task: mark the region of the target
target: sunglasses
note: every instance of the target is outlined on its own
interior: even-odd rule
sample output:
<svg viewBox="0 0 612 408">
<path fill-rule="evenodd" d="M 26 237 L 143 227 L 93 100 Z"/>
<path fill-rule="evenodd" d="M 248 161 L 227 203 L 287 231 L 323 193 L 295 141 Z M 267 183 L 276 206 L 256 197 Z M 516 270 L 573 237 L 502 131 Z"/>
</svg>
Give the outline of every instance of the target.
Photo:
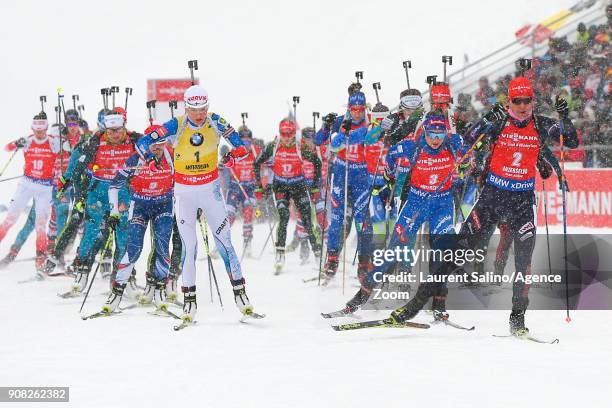
<svg viewBox="0 0 612 408">
<path fill-rule="evenodd" d="M 427 131 L 426 133 L 429 138 L 436 139 L 444 139 L 446 136 L 446 132 L 441 132 Z"/>
<path fill-rule="evenodd" d="M 79 123 L 77 122 L 71 121 L 66 123 L 67 127 L 78 127 L 79 125 Z"/>
<path fill-rule="evenodd" d="M 352 112 L 359 113 L 365 112 L 365 106 L 357 105 L 359 106 L 353 106 L 348 109 Z"/>
<path fill-rule="evenodd" d="M 281 131 L 280 134 L 282 137 L 290 137 L 295 135 L 295 132 L 291 131 Z"/>
<path fill-rule="evenodd" d="M 106 130 L 110 133 L 118 133 L 122 132 L 125 128 L 123 127 L 119 127 L 121 128 L 107 128 Z"/>
<path fill-rule="evenodd" d="M 528 97 L 524 97 L 526 98 L 514 98 L 511 100 L 512 104 L 517 105 L 525 104 L 526 105 L 530 104 L 532 102 L 532 98 Z"/>
</svg>

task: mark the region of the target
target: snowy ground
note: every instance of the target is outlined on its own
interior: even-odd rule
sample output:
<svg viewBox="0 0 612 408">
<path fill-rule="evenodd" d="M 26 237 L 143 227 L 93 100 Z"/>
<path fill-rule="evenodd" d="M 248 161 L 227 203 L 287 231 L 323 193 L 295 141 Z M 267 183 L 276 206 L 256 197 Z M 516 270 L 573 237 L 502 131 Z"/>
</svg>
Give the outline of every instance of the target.
<svg viewBox="0 0 612 408">
<path fill-rule="evenodd" d="M 478 326 L 472 333 L 436 326 L 428 330 L 404 329 L 374 329 L 351 332 L 333 332 L 318 313 L 337 309 L 357 290 L 349 279 L 344 297 L 339 282 L 324 290 L 313 283 L 304 284 L 301 279 L 316 276 L 313 263 L 299 267 L 296 253 L 289 254 L 286 274 L 272 276 L 273 253 L 269 247 L 261 259 L 249 259 L 244 262 L 248 293 L 257 310 L 267 314 L 267 319 L 241 324 L 220 261 L 214 261 L 226 310 L 210 302 L 205 261 L 199 261 L 199 325 L 174 333 L 171 319 L 147 315 L 146 309 L 132 310 L 111 318 L 82 321 L 77 313 L 82 299 L 62 300 L 55 294 L 70 287 L 68 278 L 51 278 L 46 281 L 22 284 L 16 282 L 32 275 L 33 262 L 14 263 L 8 270 L 0 271 L 0 285 L 5 307 L 0 308 L 0 386 L 70 386 L 70 407 L 179 406 L 186 402 L 198 407 L 318 407 L 406 406 L 479 407 L 607 406 L 605 392 L 609 383 L 611 325 L 612 312 L 574 312 L 572 324 L 564 323 L 564 312 L 529 311 L 527 323 L 533 333 L 546 338 L 560 338 L 560 344 L 544 345 L 512 339 L 493 339 L 492 333 L 507 333 L 507 311 L 450 311 L 455 321 Z M 96 280 L 84 311 L 95 312 L 105 299 L 106 281 Z M 266 235 L 264 224 L 256 227 L 255 256 L 259 253 Z M 385 317 L 387 312 L 370 311 L 361 313 L 363 319 Z M 233 227 L 237 247 L 242 247 L 237 227 Z M 12 240 L 13 232 L 2 245 L 3 254 Z M 415 320 L 426 322 L 431 318 L 423 313 Z M 20 257 L 32 256 L 31 249 L 24 250 Z M 36 406 L 21 402 L 20 407 Z M 346 267 L 352 276 L 355 269 Z"/>
</svg>

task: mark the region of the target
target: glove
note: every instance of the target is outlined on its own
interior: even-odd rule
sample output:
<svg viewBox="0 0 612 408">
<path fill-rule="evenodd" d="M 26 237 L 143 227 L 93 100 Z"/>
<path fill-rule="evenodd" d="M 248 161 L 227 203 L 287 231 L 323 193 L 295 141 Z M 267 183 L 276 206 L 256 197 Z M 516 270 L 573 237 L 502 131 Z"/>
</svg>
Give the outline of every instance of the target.
<svg viewBox="0 0 612 408">
<path fill-rule="evenodd" d="M 323 119 L 324 126 L 323 124 L 323 126 L 326 132 L 329 132 L 335 121 L 337 117 L 337 114 L 333 113 L 328 113 Z"/>
<path fill-rule="evenodd" d="M 314 202 L 315 202 L 319 201 L 321 197 L 321 193 L 319 188 L 312 188 L 310 191 L 311 200 Z"/>
<path fill-rule="evenodd" d="M 381 124 L 381 128 L 385 131 L 389 131 L 392 127 L 394 123 L 395 122 L 393 117 L 389 116 L 388 116 L 382 120 Z"/>
<path fill-rule="evenodd" d="M 236 159 L 240 159 L 248 155 L 248 152 L 245 146 L 240 146 L 233 149 L 229 152 L 224 155 L 221 160 L 224 167 L 231 168 L 235 166 Z"/>
<path fill-rule="evenodd" d="M 548 179 L 551 175 L 553 171 L 552 167 L 547 161 L 542 158 L 538 158 L 537 163 L 536 161 L 536 166 L 542 179 Z"/>
<path fill-rule="evenodd" d="M 106 225 L 107 223 L 108 228 L 113 229 L 111 230 L 116 230 L 116 229 L 120 222 L 120 215 L 117 213 L 113 214 L 110 214 L 107 218 Z"/>
<path fill-rule="evenodd" d="M 27 145 L 27 141 L 26 139 L 22 137 L 14 142 L 14 144 L 16 148 L 22 148 L 26 146 Z"/>
<path fill-rule="evenodd" d="M 568 116 L 569 111 L 568 104 L 566 100 L 557 96 L 555 102 L 555 110 L 556 110 L 558 114 L 560 119 L 566 119 Z"/>
<path fill-rule="evenodd" d="M 343 121 L 341 126 L 347 133 L 351 130 L 352 124 L 352 119 L 348 118 Z"/>
<path fill-rule="evenodd" d="M 388 184 L 384 184 L 386 185 L 375 187 L 373 187 L 372 192 L 372 196 L 378 196 L 383 204 L 386 206 L 390 198 L 392 189 L 392 185 Z"/>
<path fill-rule="evenodd" d="M 255 187 L 254 193 L 255 199 L 258 201 L 262 201 L 264 192 L 263 188 L 259 187 L 257 187 L 256 189 Z"/>
<path fill-rule="evenodd" d="M 146 168 L 151 172 L 156 172 L 160 170 L 161 170 L 162 166 L 161 164 L 161 160 L 159 159 L 155 156 L 153 156 L 153 158 L 147 161 Z"/>
<path fill-rule="evenodd" d="M 74 205 L 74 209 L 80 213 L 83 213 L 84 211 L 84 204 L 83 200 L 77 200 Z"/>
<path fill-rule="evenodd" d="M 485 122 L 490 123 L 492 123 L 498 121 L 505 120 L 507 116 L 507 114 L 504 108 L 501 104 L 497 103 L 496 103 L 487 114 L 485 114 L 484 118 Z"/>
</svg>

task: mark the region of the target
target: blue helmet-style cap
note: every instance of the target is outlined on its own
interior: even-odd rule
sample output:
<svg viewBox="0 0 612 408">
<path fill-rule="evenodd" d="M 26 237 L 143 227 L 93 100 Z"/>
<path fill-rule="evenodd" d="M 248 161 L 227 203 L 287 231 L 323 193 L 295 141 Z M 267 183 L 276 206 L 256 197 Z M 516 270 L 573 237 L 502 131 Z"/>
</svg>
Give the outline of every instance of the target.
<svg viewBox="0 0 612 408">
<path fill-rule="evenodd" d="M 428 136 L 434 138 L 444 138 L 448 131 L 446 124 L 446 120 L 444 116 L 435 114 L 428 114 L 423 122 L 423 126 L 427 135 Z"/>
<path fill-rule="evenodd" d="M 98 114 L 97 121 L 98 127 L 101 129 L 105 129 L 105 125 L 104 120 L 105 116 L 111 111 L 107 109 L 101 109 Z"/>
<path fill-rule="evenodd" d="M 365 106 L 366 104 L 366 100 L 365 95 L 361 92 L 354 92 L 349 96 L 348 103 L 349 106 Z"/>
</svg>

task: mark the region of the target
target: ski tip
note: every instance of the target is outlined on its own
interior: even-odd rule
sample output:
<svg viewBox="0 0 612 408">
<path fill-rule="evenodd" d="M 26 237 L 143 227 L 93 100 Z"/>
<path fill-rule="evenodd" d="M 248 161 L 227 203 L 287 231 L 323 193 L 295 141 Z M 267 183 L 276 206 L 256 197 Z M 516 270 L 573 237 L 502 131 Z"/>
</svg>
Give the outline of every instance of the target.
<svg viewBox="0 0 612 408">
<path fill-rule="evenodd" d="M 331 328 L 335 331 L 341 331 L 341 330 L 340 326 L 336 325 L 332 325 Z"/>
<path fill-rule="evenodd" d="M 554 339 L 551 343 L 552 344 L 557 344 L 559 343 L 559 339 L 558 338 Z"/>
</svg>

